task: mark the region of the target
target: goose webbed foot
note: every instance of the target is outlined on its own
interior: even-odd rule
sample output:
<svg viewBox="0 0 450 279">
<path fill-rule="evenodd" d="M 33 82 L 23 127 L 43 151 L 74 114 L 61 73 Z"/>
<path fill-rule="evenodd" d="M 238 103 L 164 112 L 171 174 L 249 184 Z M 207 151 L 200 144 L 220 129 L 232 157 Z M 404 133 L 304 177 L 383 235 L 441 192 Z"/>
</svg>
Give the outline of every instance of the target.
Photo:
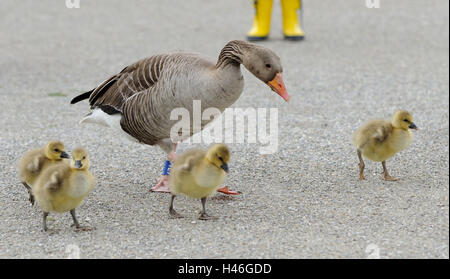
<svg viewBox="0 0 450 279">
<path fill-rule="evenodd" d="M 228 195 L 238 195 L 242 193 L 240 191 L 236 191 L 230 190 L 228 186 L 223 186 L 225 187 L 222 187 L 218 189 L 217 188 L 217 192 L 218 192 Z"/>
<path fill-rule="evenodd" d="M 71 227 L 75 227 L 75 231 L 77 232 L 82 231 L 88 231 L 96 229 L 94 228 L 96 227 L 82 226 L 80 225 L 76 217 L 75 209 L 70 210 L 70 212 L 73 219 L 73 223 L 74 222 L 71 226 Z"/>
<path fill-rule="evenodd" d="M 365 177 L 363 173 L 360 173 L 359 181 L 360 179 L 360 181 L 365 180 Z"/>
<path fill-rule="evenodd" d="M 206 207 L 205 209 L 206 201 L 206 197 L 202 198 L 201 197 L 202 208 L 201 212 L 200 210 L 199 220 L 217 220 L 218 218 L 219 217 L 212 216 L 206 213 Z"/>
<path fill-rule="evenodd" d="M 50 229 L 43 230 L 47 233 L 49 234 L 47 235 L 54 235 L 59 233 L 60 231 L 60 229 L 52 228 Z"/>
<path fill-rule="evenodd" d="M 400 179 L 391 176 L 388 172 L 386 165 L 386 162 L 384 161 L 382 162 L 383 172 L 383 179 L 386 181 L 397 181 Z"/>
<path fill-rule="evenodd" d="M 75 227 L 74 231 L 76 232 L 87 231 L 95 230 L 96 229 L 95 227 L 87 226 L 83 226 L 79 225 L 77 226 L 76 224 L 72 224 L 71 227 Z"/>
<path fill-rule="evenodd" d="M 177 212 L 172 208 L 173 209 L 169 209 L 169 214 L 170 218 L 176 219 L 181 218 L 183 218 L 183 216 Z"/>
<path fill-rule="evenodd" d="M 205 212 L 200 212 L 199 218 L 197 219 L 202 220 L 217 220 L 218 218 L 219 217 L 213 216 L 212 216 L 208 214 Z"/>
<path fill-rule="evenodd" d="M 155 186 L 149 190 L 152 192 L 157 192 L 170 193 L 169 180 L 169 175 L 161 175 L 161 176 L 158 180 L 156 186 Z"/>
<path fill-rule="evenodd" d="M 383 173 L 383 179 L 386 181 L 397 181 L 400 179 L 393 177 L 387 173 Z"/>
<path fill-rule="evenodd" d="M 172 194 L 169 208 L 169 214 L 170 218 L 183 218 L 183 216 L 179 214 L 179 213 L 174 210 L 173 206 L 174 200 L 176 196 Z"/>
</svg>

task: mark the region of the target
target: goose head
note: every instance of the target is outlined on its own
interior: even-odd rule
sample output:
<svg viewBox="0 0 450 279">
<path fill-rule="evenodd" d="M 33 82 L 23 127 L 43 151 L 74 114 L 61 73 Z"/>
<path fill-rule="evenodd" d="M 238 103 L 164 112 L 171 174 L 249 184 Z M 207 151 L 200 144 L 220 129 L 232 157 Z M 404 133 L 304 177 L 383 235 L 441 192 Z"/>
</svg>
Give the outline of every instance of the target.
<svg viewBox="0 0 450 279">
<path fill-rule="evenodd" d="M 280 57 L 271 50 L 267 48 L 257 45 L 251 44 L 251 46 L 246 48 L 242 57 L 242 63 L 246 69 L 250 71 L 253 75 L 262 81 L 266 84 L 286 101 L 289 101 L 290 97 L 287 91 L 282 77 L 283 69 L 281 63 Z"/>
<path fill-rule="evenodd" d="M 64 158 L 69 158 L 69 155 L 65 152 L 65 148 L 63 143 L 59 141 L 52 141 L 48 142 L 45 148 L 45 155 L 48 159 L 53 160 L 60 160 Z"/>
<path fill-rule="evenodd" d="M 84 170 L 89 168 L 90 164 L 88 157 L 88 153 L 86 149 L 81 147 L 77 147 L 79 148 L 74 149 L 72 153 L 72 156 L 71 167 L 74 169 Z"/>
<path fill-rule="evenodd" d="M 228 167 L 228 163 L 230 159 L 230 154 L 229 150 L 227 146 L 223 144 L 216 144 L 209 148 L 206 155 L 206 160 L 210 163 L 223 170 L 228 173 L 229 169 Z"/>
<path fill-rule="evenodd" d="M 271 50 L 265 47 L 244 41 L 238 40 L 233 40 L 226 44 L 220 54 L 216 67 L 222 67 L 231 63 L 234 65 L 239 65 L 241 64 L 255 76 L 266 84 L 286 101 L 289 101 L 290 97 L 284 84 L 282 76 L 283 71 L 280 59 L 280 57 Z"/>
<path fill-rule="evenodd" d="M 404 110 L 399 110 L 401 111 L 398 111 L 394 114 L 392 123 L 395 128 L 399 128 L 405 130 L 411 129 L 418 130 L 418 129 L 413 120 L 412 116 L 409 112 Z"/>
</svg>

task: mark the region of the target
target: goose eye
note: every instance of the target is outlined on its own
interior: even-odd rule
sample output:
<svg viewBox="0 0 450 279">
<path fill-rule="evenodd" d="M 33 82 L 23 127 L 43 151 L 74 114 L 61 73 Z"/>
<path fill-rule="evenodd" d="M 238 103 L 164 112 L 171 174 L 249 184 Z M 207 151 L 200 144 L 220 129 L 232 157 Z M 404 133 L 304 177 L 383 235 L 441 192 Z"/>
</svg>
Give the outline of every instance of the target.
<svg viewBox="0 0 450 279">
<path fill-rule="evenodd" d="M 82 160 L 86 159 L 86 157 L 85 155 L 82 159 L 84 159 Z"/>
<path fill-rule="evenodd" d="M 223 158 L 219 156 L 218 159 L 223 162 Z"/>
<path fill-rule="evenodd" d="M 404 119 L 404 121 L 409 123 L 410 121 L 408 119 Z"/>
<path fill-rule="evenodd" d="M 271 64 L 266 64 L 266 66 L 265 64 L 266 68 L 270 69 L 271 68 Z"/>
<path fill-rule="evenodd" d="M 55 152 L 59 152 L 59 149 L 54 149 Z"/>
</svg>

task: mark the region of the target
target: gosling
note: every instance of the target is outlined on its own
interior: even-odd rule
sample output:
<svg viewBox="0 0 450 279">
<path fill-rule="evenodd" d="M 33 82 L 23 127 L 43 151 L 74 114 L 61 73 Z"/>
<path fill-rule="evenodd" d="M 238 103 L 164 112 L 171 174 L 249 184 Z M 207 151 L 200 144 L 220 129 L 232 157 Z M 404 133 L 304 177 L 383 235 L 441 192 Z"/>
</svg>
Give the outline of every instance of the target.
<svg viewBox="0 0 450 279">
<path fill-rule="evenodd" d="M 64 162 L 48 167 L 38 179 L 32 187 L 32 191 L 38 204 L 43 211 L 43 227 L 44 231 L 48 230 L 46 221 L 49 212 L 54 212 L 61 213 L 69 211 L 72 217 L 76 231 L 86 231 L 94 228 L 80 226 L 75 214 L 75 209 L 79 206 L 86 196 L 94 188 L 94 178 L 88 170 L 90 164 L 87 150 L 79 147 L 73 150 L 72 155 L 72 159 L 70 163 Z"/>
<path fill-rule="evenodd" d="M 27 152 L 21 160 L 19 164 L 19 174 L 22 184 L 25 186 L 29 193 L 29 200 L 33 206 L 34 204 L 34 197 L 31 191 L 31 187 L 35 182 L 44 169 L 53 164 L 61 162 L 65 158 L 69 158 L 69 155 L 65 152 L 65 148 L 63 143 L 59 141 L 49 141 L 46 146 L 41 148 L 32 150 Z"/>
<path fill-rule="evenodd" d="M 199 217 L 202 220 L 217 219 L 217 217 L 208 215 L 205 210 L 206 198 L 214 194 L 218 188 L 224 181 L 229 170 L 228 165 L 230 158 L 230 153 L 228 147 L 222 144 L 215 144 L 206 151 L 198 149 L 189 150 L 176 159 L 173 166 L 169 180 L 170 184 L 170 189 L 172 194 L 169 209 L 169 215 L 174 218 L 182 218 L 182 216 L 175 211 L 173 207 L 174 198 L 181 193 L 192 198 L 200 199 L 202 204 L 202 210 Z"/>
<path fill-rule="evenodd" d="M 384 120 L 372 120 L 367 122 L 354 133 L 352 140 L 353 144 L 357 149 L 357 153 L 359 160 L 359 170 L 360 180 L 365 180 L 364 171 L 365 165 L 362 156 L 363 156 L 373 161 L 382 162 L 383 170 L 383 178 L 387 181 L 397 181 L 398 179 L 390 175 L 386 167 L 386 161 L 397 153 L 407 148 L 411 143 L 413 136 L 410 129 L 418 130 L 417 126 L 413 123 L 413 119 L 411 114 L 403 109 L 395 113 L 391 122 Z"/>
</svg>

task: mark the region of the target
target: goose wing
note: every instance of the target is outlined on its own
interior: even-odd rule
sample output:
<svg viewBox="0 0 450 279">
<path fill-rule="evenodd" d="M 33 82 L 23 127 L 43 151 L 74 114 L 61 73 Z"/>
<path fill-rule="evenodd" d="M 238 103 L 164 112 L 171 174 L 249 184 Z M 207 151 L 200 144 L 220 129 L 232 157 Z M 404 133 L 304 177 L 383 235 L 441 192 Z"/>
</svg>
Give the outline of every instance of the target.
<svg viewBox="0 0 450 279">
<path fill-rule="evenodd" d="M 38 154 L 29 162 L 26 169 L 31 172 L 34 173 L 39 173 L 41 170 L 45 160 L 45 155 L 43 154 Z"/>
<path fill-rule="evenodd" d="M 44 188 L 51 192 L 55 192 L 61 189 L 63 185 L 65 178 L 67 178 L 69 174 L 70 170 L 70 166 L 67 164 L 63 163 L 59 163 L 59 164 L 49 168 L 43 176 L 43 178 L 47 178 Z"/>
<path fill-rule="evenodd" d="M 126 100 L 135 94 L 152 88 L 159 80 L 164 69 L 165 63 L 169 55 L 165 54 L 161 54 L 142 59 L 124 68 L 121 72 L 110 77 L 94 89 L 76 97 L 70 102 L 73 104 L 88 98 L 91 108 L 106 106 L 113 107 L 121 111 Z"/>
<path fill-rule="evenodd" d="M 193 53 L 172 53 L 156 55 L 141 60 L 127 67 L 117 74 L 109 78 L 92 91 L 84 93 L 74 98 L 71 103 L 75 103 L 88 98 L 92 109 L 99 108 L 107 114 L 115 114 L 119 112 L 123 115 L 120 121 L 121 129 L 143 144 L 153 145 L 161 140 L 169 137 L 172 123 L 169 119 L 171 109 L 180 105 L 182 99 L 191 99 L 193 93 L 200 89 L 204 90 L 205 86 L 198 88 L 191 88 L 198 86 L 200 77 L 207 70 L 215 68 L 215 64 L 200 55 Z M 186 95 L 180 98 L 181 93 Z"/>
<path fill-rule="evenodd" d="M 383 125 L 378 126 L 374 132 L 373 132 L 372 136 L 376 141 L 381 142 L 385 141 L 386 139 L 392 131 L 392 125 L 389 124 L 391 123 L 384 122 Z"/>
<path fill-rule="evenodd" d="M 175 161 L 174 168 L 175 172 L 179 175 L 185 175 L 192 171 L 193 167 L 198 164 L 201 159 L 205 156 L 205 151 L 200 149 L 192 149 L 187 151 L 183 154 Z"/>
<path fill-rule="evenodd" d="M 385 141 L 392 131 L 393 128 L 391 123 L 385 120 L 373 120 L 368 122 L 364 125 L 354 134 L 353 139 L 355 145 L 359 148 L 361 148 L 367 144 L 367 143 L 372 142 L 381 143 Z"/>
</svg>

